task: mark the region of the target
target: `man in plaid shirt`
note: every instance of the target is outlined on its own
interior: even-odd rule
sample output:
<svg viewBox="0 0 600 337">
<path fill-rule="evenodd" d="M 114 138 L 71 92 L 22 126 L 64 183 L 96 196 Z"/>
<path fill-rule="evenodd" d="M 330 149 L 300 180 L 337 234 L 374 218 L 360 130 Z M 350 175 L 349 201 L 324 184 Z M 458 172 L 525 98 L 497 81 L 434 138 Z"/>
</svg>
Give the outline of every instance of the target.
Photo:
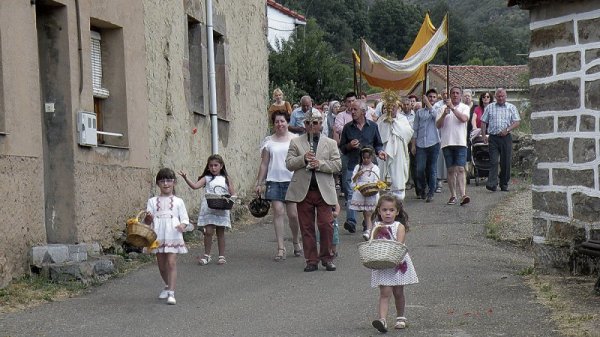
<svg viewBox="0 0 600 337">
<path fill-rule="evenodd" d="M 484 143 L 489 143 L 490 168 L 486 188 L 491 191 L 496 191 L 499 177 L 500 187 L 502 191 L 508 191 L 508 183 L 510 178 L 510 174 L 512 155 L 512 140 L 511 131 L 518 127 L 520 123 L 520 117 L 519 113 L 514 105 L 506 102 L 507 96 L 506 90 L 502 88 L 498 88 L 495 93 L 496 102 L 490 104 L 486 107 L 481 119 L 482 123 L 482 135 L 489 134 L 489 139 L 484 136 Z M 498 174 L 498 161 L 500 164 L 500 174 Z"/>
</svg>

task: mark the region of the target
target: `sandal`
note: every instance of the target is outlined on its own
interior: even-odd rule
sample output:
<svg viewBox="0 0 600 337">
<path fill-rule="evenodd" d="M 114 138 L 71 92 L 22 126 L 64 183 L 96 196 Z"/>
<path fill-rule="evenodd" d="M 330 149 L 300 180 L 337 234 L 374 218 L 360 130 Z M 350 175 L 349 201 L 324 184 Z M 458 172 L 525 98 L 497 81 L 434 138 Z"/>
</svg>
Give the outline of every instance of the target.
<svg viewBox="0 0 600 337">
<path fill-rule="evenodd" d="M 402 329 L 406 328 L 406 318 L 404 317 L 398 317 L 397 316 L 396 321 L 394 328 L 397 329 Z"/>
<path fill-rule="evenodd" d="M 203 257 L 198 259 L 198 263 L 201 265 L 206 265 L 212 260 L 210 255 L 206 254 L 204 254 Z"/>
<path fill-rule="evenodd" d="M 278 248 L 278 253 L 274 258 L 274 261 L 279 262 L 283 260 L 286 260 L 286 249 L 284 248 Z M 281 255 L 279 255 L 280 251 L 281 253 Z"/>
<path fill-rule="evenodd" d="M 225 256 L 219 256 L 218 259 L 217 264 L 219 265 L 223 265 L 227 263 Z"/>
<path fill-rule="evenodd" d="M 388 331 L 387 326 L 385 319 L 377 319 L 379 320 L 375 320 L 372 322 L 372 326 L 382 333 L 386 333 Z"/>
<path fill-rule="evenodd" d="M 293 242 L 294 248 L 293 253 L 295 257 L 299 257 L 303 255 L 303 251 L 302 247 L 299 242 Z M 296 247 L 299 247 L 299 249 L 296 249 Z"/>
</svg>

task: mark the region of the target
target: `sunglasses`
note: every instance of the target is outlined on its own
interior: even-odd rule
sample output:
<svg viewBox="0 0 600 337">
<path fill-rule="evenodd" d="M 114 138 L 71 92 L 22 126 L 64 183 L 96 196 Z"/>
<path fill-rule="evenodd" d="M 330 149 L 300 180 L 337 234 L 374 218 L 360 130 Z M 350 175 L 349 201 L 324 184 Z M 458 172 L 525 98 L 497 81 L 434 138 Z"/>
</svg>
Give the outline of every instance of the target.
<svg viewBox="0 0 600 337">
<path fill-rule="evenodd" d="M 159 182 L 157 183 L 161 184 L 170 183 L 174 183 L 175 181 L 175 179 L 162 179 L 157 181 Z"/>
<path fill-rule="evenodd" d="M 317 121 L 311 121 L 313 122 L 309 121 L 305 121 L 304 123 L 308 125 L 312 124 L 314 126 L 319 124 L 321 122 Z"/>
<path fill-rule="evenodd" d="M 484 98 L 490 98 L 490 96 L 489 95 L 485 95 L 485 96 L 482 97 Z"/>
</svg>

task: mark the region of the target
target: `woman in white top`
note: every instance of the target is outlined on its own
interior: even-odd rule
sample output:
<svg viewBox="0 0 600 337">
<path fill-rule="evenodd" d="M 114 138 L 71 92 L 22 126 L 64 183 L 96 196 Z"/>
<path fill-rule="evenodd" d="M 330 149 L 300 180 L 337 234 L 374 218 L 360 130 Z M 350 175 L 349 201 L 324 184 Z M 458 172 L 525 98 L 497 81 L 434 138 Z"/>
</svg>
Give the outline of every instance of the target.
<svg viewBox="0 0 600 337">
<path fill-rule="evenodd" d="M 289 116 L 285 113 L 277 111 L 271 115 L 271 120 L 274 126 L 275 132 L 274 134 L 265 138 L 261 147 L 261 161 L 256 182 L 255 191 L 259 196 L 262 191 L 262 186 L 266 185 L 265 194 L 265 199 L 270 200 L 272 204 L 273 211 L 273 219 L 277 244 L 277 253 L 273 259 L 278 262 L 286 259 L 286 249 L 284 243 L 284 216 L 287 210 L 288 220 L 292 235 L 293 248 L 294 256 L 302 256 L 303 252 L 302 247 L 299 242 L 299 225 L 296 204 L 291 202 L 286 202 L 285 197 L 293 173 L 286 168 L 285 161 L 291 139 L 298 136 L 288 131 Z"/>
</svg>

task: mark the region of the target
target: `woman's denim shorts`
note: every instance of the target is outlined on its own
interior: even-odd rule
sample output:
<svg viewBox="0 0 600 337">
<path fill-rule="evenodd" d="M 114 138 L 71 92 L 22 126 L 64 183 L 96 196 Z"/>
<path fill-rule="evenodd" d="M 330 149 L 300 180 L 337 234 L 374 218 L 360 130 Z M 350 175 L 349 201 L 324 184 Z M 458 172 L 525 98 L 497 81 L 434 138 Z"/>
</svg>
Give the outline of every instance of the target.
<svg viewBox="0 0 600 337">
<path fill-rule="evenodd" d="M 279 201 L 286 202 L 285 198 L 290 182 L 279 182 L 267 181 L 266 184 L 265 199 L 272 201 Z"/>
</svg>

